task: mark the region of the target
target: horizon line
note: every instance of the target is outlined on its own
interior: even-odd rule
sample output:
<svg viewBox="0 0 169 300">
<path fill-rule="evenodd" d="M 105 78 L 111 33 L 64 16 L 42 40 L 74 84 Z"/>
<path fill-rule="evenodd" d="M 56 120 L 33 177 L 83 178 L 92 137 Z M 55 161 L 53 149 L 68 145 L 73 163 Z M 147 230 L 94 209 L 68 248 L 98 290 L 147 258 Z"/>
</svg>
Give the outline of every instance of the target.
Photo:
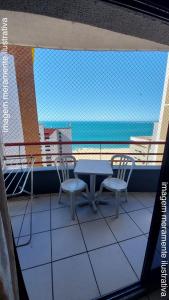
<svg viewBox="0 0 169 300">
<path fill-rule="evenodd" d="M 68 123 L 73 122 L 159 122 L 159 120 L 38 120 L 38 122 L 70 122 Z"/>
</svg>

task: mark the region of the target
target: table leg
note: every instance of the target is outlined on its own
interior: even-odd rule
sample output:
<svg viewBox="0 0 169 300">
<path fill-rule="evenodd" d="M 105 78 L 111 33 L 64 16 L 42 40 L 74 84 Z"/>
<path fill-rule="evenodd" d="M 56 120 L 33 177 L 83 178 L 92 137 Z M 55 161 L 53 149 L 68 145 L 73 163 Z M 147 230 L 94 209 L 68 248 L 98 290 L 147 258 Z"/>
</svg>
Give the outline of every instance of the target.
<svg viewBox="0 0 169 300">
<path fill-rule="evenodd" d="M 90 174 L 90 189 L 91 203 L 92 207 L 95 212 L 97 212 L 97 210 L 95 202 L 95 189 L 96 175 L 92 174 Z"/>
</svg>

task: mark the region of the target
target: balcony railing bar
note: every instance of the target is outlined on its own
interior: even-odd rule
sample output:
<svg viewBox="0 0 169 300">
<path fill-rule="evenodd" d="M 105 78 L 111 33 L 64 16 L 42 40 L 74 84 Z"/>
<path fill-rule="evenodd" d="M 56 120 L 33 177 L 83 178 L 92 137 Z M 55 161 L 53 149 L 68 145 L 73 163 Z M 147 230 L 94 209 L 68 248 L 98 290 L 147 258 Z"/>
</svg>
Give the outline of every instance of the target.
<svg viewBox="0 0 169 300">
<path fill-rule="evenodd" d="M 159 160 L 161 161 L 153 160 L 135 160 L 136 164 L 137 162 L 140 163 L 160 163 L 163 161 Z M 56 162 L 51 160 L 49 161 L 35 161 L 34 165 L 35 164 L 40 164 L 44 163 L 49 164 Z M 5 164 L 8 166 L 17 165 L 27 165 L 27 163 L 25 162 L 21 163 L 13 163 L 7 164 L 9 163 Z M 116 162 L 120 162 L 121 161 L 116 160 Z"/>
<path fill-rule="evenodd" d="M 62 153 L 62 155 L 93 155 L 93 154 L 96 155 L 100 155 L 100 152 L 73 152 L 69 153 Z M 144 155 L 163 155 L 163 153 L 152 153 L 146 152 L 142 153 L 130 152 L 125 153 L 127 152 L 124 153 L 127 155 L 135 155 L 135 154 L 139 156 Z M 7 155 L 3 157 L 5 158 L 3 159 L 10 158 L 20 158 L 20 155 Z M 110 155 L 108 154 L 112 155 L 117 154 L 117 152 L 101 152 L 102 155 Z M 48 154 L 46 153 L 39 154 L 34 153 L 32 154 L 31 155 L 32 156 L 36 157 L 41 156 L 45 156 Z M 48 155 L 52 156 L 53 155 L 61 155 L 60 153 L 54 153 L 50 152 Z M 30 154 L 28 155 L 21 155 L 23 158 L 26 157 L 30 157 L 30 156 Z M 123 152 L 118 152 L 118 154 L 123 154 Z"/>
<path fill-rule="evenodd" d="M 137 145 L 165 145 L 165 141 L 111 141 L 58 141 L 52 141 L 45 142 L 31 142 L 23 143 L 19 142 L 11 143 L 7 143 L 3 144 L 7 147 L 19 146 L 19 155 L 17 154 L 3 156 L 5 160 L 16 158 L 14 159 L 20 158 L 18 159 L 30 157 L 30 155 L 33 157 L 43 157 L 47 155 L 49 153 L 32 153 L 28 155 L 27 154 L 23 155 L 21 155 L 21 148 L 22 146 L 53 145 L 100 145 L 100 151 L 98 152 L 80 152 L 62 153 L 62 155 L 100 155 L 100 159 L 102 154 L 103 155 L 113 155 L 118 153 L 116 152 L 102 152 L 101 149 L 102 149 L 101 145 L 128 145 L 132 144 Z M 140 152 L 134 151 L 136 152 L 128 152 L 124 154 L 131 155 L 143 156 L 148 155 L 146 156 L 152 155 L 150 156 L 157 155 L 163 155 L 163 153 Z M 141 160 L 137 159 L 139 160 L 135 160 L 136 163 L 161 163 L 161 160 Z M 36 161 L 35 164 L 50 164 L 55 162 L 53 160 L 49 160 L 45 161 L 41 160 L 42 161 Z M 17 163 L 8 163 L 7 161 L 6 165 L 25 165 L 28 163 L 26 162 L 21 162 L 21 160 Z M 56 155 L 57 156 L 61 155 L 60 153 L 54 152 L 50 152 L 50 156 Z M 120 151 L 119 154 L 123 154 L 123 150 Z"/>
<path fill-rule="evenodd" d="M 5 143 L 4 145 L 5 147 L 20 146 L 28 146 L 49 145 L 79 145 L 86 144 L 90 145 L 94 144 L 99 145 L 114 145 L 114 144 L 118 145 L 125 144 L 123 145 L 132 144 L 140 145 L 138 144 L 153 145 L 164 145 L 165 143 L 165 141 L 127 141 L 67 141 L 57 142 L 52 141 L 48 142 L 28 142 L 24 143 L 20 142 L 10 143 Z"/>
</svg>

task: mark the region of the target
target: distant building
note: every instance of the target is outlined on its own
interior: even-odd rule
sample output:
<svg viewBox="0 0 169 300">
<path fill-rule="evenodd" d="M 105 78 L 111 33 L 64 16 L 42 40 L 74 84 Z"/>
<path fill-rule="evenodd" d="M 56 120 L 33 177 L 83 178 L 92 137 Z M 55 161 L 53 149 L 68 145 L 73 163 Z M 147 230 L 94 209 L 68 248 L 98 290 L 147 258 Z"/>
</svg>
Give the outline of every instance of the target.
<svg viewBox="0 0 169 300">
<path fill-rule="evenodd" d="M 156 160 L 153 154 L 152 156 L 151 153 L 155 153 L 156 151 L 156 145 L 144 144 L 131 144 L 130 147 L 131 152 L 133 152 L 133 158 L 138 161 L 150 161 Z M 134 137 L 134 136 L 130 138 L 131 141 L 147 142 L 155 141 L 156 139 L 157 132 L 158 126 L 158 122 L 154 122 L 154 124 L 152 136 L 138 136 Z M 150 163 L 148 162 L 146 163 L 142 163 L 150 165 Z"/>
<path fill-rule="evenodd" d="M 165 142 L 167 133 L 167 131 L 169 124 L 169 53 L 168 56 L 166 70 L 164 85 L 160 111 L 159 120 L 157 127 L 155 139 L 156 141 L 160 141 Z M 160 154 L 164 152 L 164 145 L 156 145 L 155 148 L 155 152 Z M 156 160 L 162 160 L 163 155 L 157 155 L 156 158 Z"/>
<path fill-rule="evenodd" d="M 72 129 L 71 127 L 65 128 L 46 128 L 42 125 L 39 125 L 40 141 L 43 142 L 57 142 L 72 141 Z M 55 145 L 42 145 L 41 147 L 41 151 L 43 155 L 42 156 L 43 165 L 46 166 L 53 166 L 54 164 L 52 161 L 56 160 L 57 155 L 67 154 L 71 154 L 72 152 L 72 146 L 71 144 L 61 145 L 57 144 Z"/>
<path fill-rule="evenodd" d="M 133 158 L 138 161 L 146 161 L 150 160 L 151 155 L 149 155 L 151 147 L 151 145 L 147 144 L 131 144 L 130 147 L 130 151 L 133 152 Z M 136 142 L 151 142 L 152 138 L 152 136 L 138 136 L 136 137 L 131 137 L 130 140 Z M 145 162 L 140 162 L 143 164 L 148 164 Z"/>
</svg>

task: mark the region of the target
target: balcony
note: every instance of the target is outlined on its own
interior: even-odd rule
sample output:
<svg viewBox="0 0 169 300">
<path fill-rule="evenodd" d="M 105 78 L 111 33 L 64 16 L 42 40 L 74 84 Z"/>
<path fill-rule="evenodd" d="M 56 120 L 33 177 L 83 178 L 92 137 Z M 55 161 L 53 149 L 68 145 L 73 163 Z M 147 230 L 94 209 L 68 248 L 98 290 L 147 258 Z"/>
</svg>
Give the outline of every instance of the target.
<svg viewBox="0 0 169 300">
<path fill-rule="evenodd" d="M 75 300 L 87 300 L 96 299 L 102 296 L 135 283 L 140 279 L 148 238 L 153 210 L 156 190 L 161 165 L 146 165 L 140 164 L 140 159 L 136 164 L 131 177 L 128 189 L 128 203 L 124 202 L 123 196 L 121 200 L 119 219 L 115 219 L 115 208 L 112 194 L 104 191 L 100 198 L 107 203 L 103 205 L 98 205 L 98 212 L 94 213 L 90 206 L 76 207 L 76 219 L 72 221 L 69 209 L 69 199 L 65 193 L 62 198 L 62 204 L 58 204 L 58 197 L 59 183 L 55 167 L 40 167 L 40 158 L 33 153 L 36 158 L 34 170 L 34 196 L 32 208 L 32 241 L 25 246 L 17 247 L 29 241 L 30 226 L 30 197 L 26 195 L 8 199 L 9 212 L 21 268 L 30 300 L 45 299 L 53 300 L 57 299 L 64 300 L 70 299 Z M 20 168 L 21 175 L 27 165 L 28 157 L 15 154 L 5 158 L 8 168 L 12 168 L 14 159 L 14 168 Z M 96 185 L 97 191 L 104 176 L 97 176 Z M 89 184 L 89 177 L 85 175 L 80 176 Z M 83 196 L 78 196 L 77 203 L 84 201 Z M 25 189 L 29 188 L 30 180 L 26 182 Z M 18 145 L 20 154 L 22 145 Z M 59 153 L 51 153 L 55 157 Z M 160 260 L 160 252 L 156 254 Z M 112 149 L 108 155 L 112 156 Z M 98 152 L 98 159 L 102 158 Z M 89 156 L 87 151 L 84 155 Z M 155 142 L 163 144 L 165 142 Z M 127 153 L 133 155 L 135 153 Z"/>
</svg>

